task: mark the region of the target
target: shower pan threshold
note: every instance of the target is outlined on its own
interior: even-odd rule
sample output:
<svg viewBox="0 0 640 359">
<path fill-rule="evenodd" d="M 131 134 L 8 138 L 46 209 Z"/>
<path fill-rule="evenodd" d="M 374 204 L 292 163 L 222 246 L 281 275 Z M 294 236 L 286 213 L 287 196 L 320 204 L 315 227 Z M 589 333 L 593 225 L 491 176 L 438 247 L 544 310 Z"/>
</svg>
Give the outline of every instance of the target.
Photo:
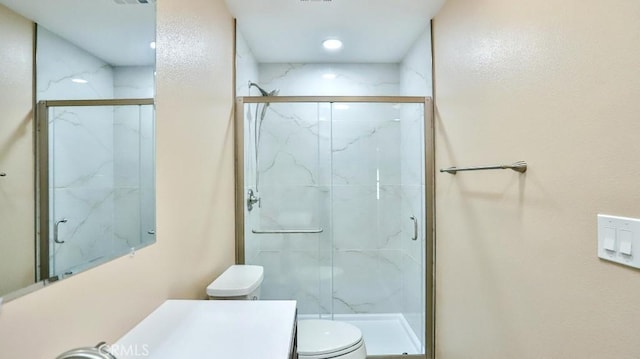
<svg viewBox="0 0 640 359">
<path fill-rule="evenodd" d="M 386 313 L 382 314 L 339 314 L 333 315 L 334 320 L 346 322 L 354 325 L 359 328 L 362 332 L 368 355 L 399 355 L 404 353 L 409 354 L 419 354 L 424 352 L 420 341 L 404 317 L 401 313 Z M 331 315 L 325 314 L 319 315 L 306 314 L 297 316 L 301 320 L 308 319 L 332 319 Z"/>
</svg>

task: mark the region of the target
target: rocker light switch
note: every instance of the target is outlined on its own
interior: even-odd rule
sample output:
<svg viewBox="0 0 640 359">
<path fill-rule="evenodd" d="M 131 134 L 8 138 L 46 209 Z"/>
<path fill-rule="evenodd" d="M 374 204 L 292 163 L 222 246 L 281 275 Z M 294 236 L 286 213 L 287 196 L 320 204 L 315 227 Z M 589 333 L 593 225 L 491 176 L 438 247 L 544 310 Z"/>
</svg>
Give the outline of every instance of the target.
<svg viewBox="0 0 640 359">
<path fill-rule="evenodd" d="M 619 230 L 620 246 L 619 252 L 624 255 L 631 256 L 632 254 L 632 243 L 633 237 L 632 232 L 625 230 Z"/>
<path fill-rule="evenodd" d="M 633 250 L 640 247 L 640 219 L 603 215 L 599 214 L 597 217 L 598 229 L 598 255 L 600 258 L 636 268 L 640 268 L 640 255 L 634 255 Z"/>
<path fill-rule="evenodd" d="M 605 227 L 604 230 L 604 242 L 603 246 L 605 250 L 610 251 L 615 251 L 615 248 L 616 232 L 615 228 Z"/>
</svg>

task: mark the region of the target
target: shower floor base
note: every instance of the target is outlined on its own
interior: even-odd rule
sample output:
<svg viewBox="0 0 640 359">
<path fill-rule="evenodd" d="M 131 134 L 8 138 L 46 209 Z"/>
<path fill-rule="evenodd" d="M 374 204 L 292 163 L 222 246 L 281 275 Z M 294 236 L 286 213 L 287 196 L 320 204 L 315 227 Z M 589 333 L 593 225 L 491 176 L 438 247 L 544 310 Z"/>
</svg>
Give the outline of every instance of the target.
<svg viewBox="0 0 640 359">
<path fill-rule="evenodd" d="M 404 353 L 411 354 L 419 354 L 423 352 L 420 341 L 405 319 L 403 315 L 399 313 L 386 313 L 384 314 L 337 314 L 333 316 L 333 320 L 347 322 L 356 326 L 362 331 L 368 355 L 399 355 Z M 298 319 L 314 319 L 320 317 L 317 315 L 299 315 Z M 321 315 L 320 318 L 325 319 L 331 319 L 331 315 Z"/>
</svg>

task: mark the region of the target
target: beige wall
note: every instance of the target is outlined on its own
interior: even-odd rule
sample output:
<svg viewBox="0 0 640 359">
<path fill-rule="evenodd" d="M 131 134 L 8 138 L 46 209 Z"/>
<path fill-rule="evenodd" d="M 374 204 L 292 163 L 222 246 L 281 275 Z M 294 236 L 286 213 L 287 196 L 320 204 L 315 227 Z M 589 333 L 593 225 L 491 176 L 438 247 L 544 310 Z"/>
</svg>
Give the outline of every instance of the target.
<svg viewBox="0 0 640 359">
<path fill-rule="evenodd" d="M 526 160 L 530 167 L 525 175 L 504 171 L 437 175 L 437 354 L 440 359 L 499 358 L 640 358 L 640 271 L 599 260 L 596 254 L 596 213 L 640 217 L 640 2 L 633 0 L 540 0 L 449 0 L 434 21 L 437 124 L 437 166 L 490 164 Z"/>
<path fill-rule="evenodd" d="M 35 279 L 34 260 L 35 243 L 34 238 L 34 191 L 33 120 L 32 113 L 33 93 L 32 89 L 33 75 L 33 23 L 8 9 L 0 4 L 0 62 L 0 172 L 6 173 L 7 177 L 0 177 L 0 296 L 33 283 Z"/>
<path fill-rule="evenodd" d="M 5 358 L 51 358 L 70 347 L 94 344 L 102 340 L 113 342 L 167 298 L 204 298 L 204 290 L 209 281 L 224 270 L 234 260 L 233 177 L 232 106 L 233 20 L 222 0 L 164 0 L 158 2 L 157 95 L 157 178 L 158 212 L 157 243 L 137 253 L 134 258 L 124 257 L 6 304 L 0 309 L 0 357 Z"/>
</svg>

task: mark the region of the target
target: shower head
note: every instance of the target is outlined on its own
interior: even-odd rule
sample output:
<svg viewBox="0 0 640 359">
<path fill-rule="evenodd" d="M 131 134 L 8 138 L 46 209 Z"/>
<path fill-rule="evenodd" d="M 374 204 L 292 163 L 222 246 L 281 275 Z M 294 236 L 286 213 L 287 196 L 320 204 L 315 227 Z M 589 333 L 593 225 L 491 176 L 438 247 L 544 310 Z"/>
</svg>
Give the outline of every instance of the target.
<svg viewBox="0 0 640 359">
<path fill-rule="evenodd" d="M 250 81 L 249 82 L 249 88 L 254 87 L 256 87 L 260 92 L 262 96 L 275 96 L 278 94 L 279 90 L 275 89 L 269 92 L 268 92 L 255 83 Z"/>
</svg>

